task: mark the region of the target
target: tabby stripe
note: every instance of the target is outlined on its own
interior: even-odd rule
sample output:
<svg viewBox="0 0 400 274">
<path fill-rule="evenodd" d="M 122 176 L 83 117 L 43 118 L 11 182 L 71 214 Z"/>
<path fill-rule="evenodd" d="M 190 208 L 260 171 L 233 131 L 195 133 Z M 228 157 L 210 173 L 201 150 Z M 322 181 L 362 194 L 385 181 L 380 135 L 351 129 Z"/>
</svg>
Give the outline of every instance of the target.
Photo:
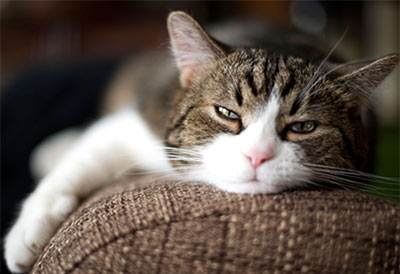
<svg viewBox="0 0 400 274">
<path fill-rule="evenodd" d="M 258 73 L 262 73 L 260 75 L 261 79 L 258 80 L 261 81 L 261 85 L 259 84 L 260 85 L 258 90 L 258 94 L 265 94 L 266 88 L 266 79 L 265 70 L 266 70 L 265 66 L 265 62 L 260 65 L 262 65 L 261 72 Z"/>
<path fill-rule="evenodd" d="M 243 102 L 243 98 L 241 89 L 239 84 L 237 84 L 236 87 L 236 94 L 235 92 L 236 99 L 238 103 L 239 106 L 241 106 Z"/>
<path fill-rule="evenodd" d="M 304 94 L 302 91 L 297 97 L 294 102 L 292 106 L 289 114 L 292 115 L 294 115 L 298 110 L 299 109 L 303 99 L 304 99 Z"/>
<path fill-rule="evenodd" d="M 252 94 L 256 97 L 258 95 L 258 91 L 256 87 L 255 88 L 253 69 L 254 71 L 254 62 L 252 65 L 252 71 L 248 73 L 247 72 L 246 79 L 249 87 L 250 87 Z"/>
<path fill-rule="evenodd" d="M 253 50 L 249 48 L 245 48 L 244 50 L 246 54 L 247 59 L 251 61 L 250 71 L 245 75 L 248 85 L 251 89 L 252 94 L 255 96 L 257 96 L 257 89 L 255 88 L 254 81 L 254 68 L 256 64 L 254 53 L 254 51 Z"/>
<path fill-rule="evenodd" d="M 270 71 L 269 71 L 272 77 L 273 78 L 269 80 L 268 91 L 268 93 L 272 92 L 272 90 L 275 85 L 276 79 L 276 75 L 280 74 L 279 73 L 279 68 L 278 61 L 279 63 L 279 58 L 275 58 L 274 63 L 271 62 L 269 66 L 270 66 Z"/>
<path fill-rule="evenodd" d="M 281 94 L 281 98 L 284 99 L 288 95 L 290 91 L 292 91 L 296 82 L 295 83 L 295 78 L 293 73 L 294 72 L 290 71 L 290 76 L 289 76 L 290 78 L 284 89 L 282 90 Z"/>
<path fill-rule="evenodd" d="M 294 102 L 289 113 L 291 116 L 295 114 L 298 110 L 300 107 L 301 99 L 300 101 L 299 97 L 297 97 Z"/>
<path fill-rule="evenodd" d="M 354 158 L 355 155 L 353 150 L 353 146 L 351 141 L 348 137 L 345 132 L 341 127 L 337 126 L 334 128 L 338 129 L 338 130 L 342 136 L 343 141 L 345 145 L 347 153 L 352 157 L 350 158 Z"/>
<path fill-rule="evenodd" d="M 262 74 L 264 77 L 264 79 L 261 90 L 262 93 L 267 93 L 268 88 L 266 83 L 267 79 L 267 75 L 269 66 L 269 62 L 268 58 L 265 58 L 264 62 L 263 63 L 263 69 Z"/>
<path fill-rule="evenodd" d="M 172 127 L 167 130 L 166 137 L 168 137 L 171 132 L 172 132 L 181 126 L 186 119 L 188 115 L 194 108 L 194 106 L 190 106 L 186 111 L 178 120 Z"/>
</svg>

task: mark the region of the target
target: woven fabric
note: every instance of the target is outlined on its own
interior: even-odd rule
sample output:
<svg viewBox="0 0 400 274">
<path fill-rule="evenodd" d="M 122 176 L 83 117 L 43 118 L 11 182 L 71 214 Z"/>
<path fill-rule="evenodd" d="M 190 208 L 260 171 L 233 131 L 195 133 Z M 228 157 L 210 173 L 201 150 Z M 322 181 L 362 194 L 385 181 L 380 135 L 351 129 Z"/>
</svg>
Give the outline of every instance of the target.
<svg viewBox="0 0 400 274">
<path fill-rule="evenodd" d="M 136 180 L 128 183 L 113 185 L 93 196 L 65 221 L 34 266 L 32 273 L 317 273 L 399 273 L 399 238 L 400 232 L 399 205 L 377 198 L 358 193 L 338 190 L 332 191 L 301 191 L 287 192 L 275 195 L 248 195 L 227 193 L 208 186 L 197 184 L 165 184 L 139 188 L 134 187 L 141 181 Z M 142 181 L 153 180 L 145 177 Z"/>
</svg>

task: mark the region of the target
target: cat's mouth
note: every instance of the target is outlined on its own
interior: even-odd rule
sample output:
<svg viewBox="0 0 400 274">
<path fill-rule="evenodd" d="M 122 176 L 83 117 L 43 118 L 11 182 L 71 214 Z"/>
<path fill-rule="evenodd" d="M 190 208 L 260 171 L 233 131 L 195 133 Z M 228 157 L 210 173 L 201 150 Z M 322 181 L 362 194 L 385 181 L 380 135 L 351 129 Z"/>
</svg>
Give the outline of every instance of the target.
<svg viewBox="0 0 400 274">
<path fill-rule="evenodd" d="M 232 185 L 231 186 L 225 189 L 231 192 L 242 193 L 252 194 L 271 193 L 275 193 L 279 191 L 277 187 L 275 185 L 271 185 L 264 182 L 258 179 L 253 179 L 251 180 L 245 180 L 238 184 Z"/>
<path fill-rule="evenodd" d="M 258 179 L 256 174 L 254 174 L 252 178 L 248 180 L 247 180 L 243 183 L 248 184 L 258 184 L 260 183 L 259 179 Z"/>
<path fill-rule="evenodd" d="M 246 181 L 241 184 L 246 187 L 246 186 L 251 187 L 258 187 L 261 183 L 260 181 L 256 180 L 248 180 L 250 181 Z"/>
</svg>

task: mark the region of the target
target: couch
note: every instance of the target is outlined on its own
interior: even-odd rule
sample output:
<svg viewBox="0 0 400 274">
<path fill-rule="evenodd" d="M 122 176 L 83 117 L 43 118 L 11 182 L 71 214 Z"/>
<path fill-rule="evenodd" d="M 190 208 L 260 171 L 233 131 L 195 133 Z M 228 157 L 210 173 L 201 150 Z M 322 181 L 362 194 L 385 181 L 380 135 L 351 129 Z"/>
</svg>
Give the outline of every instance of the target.
<svg viewBox="0 0 400 274">
<path fill-rule="evenodd" d="M 173 183 L 150 176 L 143 176 L 123 180 L 93 194 L 63 223 L 34 265 L 31 273 L 265 273 L 399 273 L 400 205 L 393 202 L 361 193 L 342 190 L 306 190 L 290 191 L 272 195 L 251 195 L 227 193 L 210 186 L 194 183 Z M 158 182 L 146 186 L 149 181 Z"/>
</svg>

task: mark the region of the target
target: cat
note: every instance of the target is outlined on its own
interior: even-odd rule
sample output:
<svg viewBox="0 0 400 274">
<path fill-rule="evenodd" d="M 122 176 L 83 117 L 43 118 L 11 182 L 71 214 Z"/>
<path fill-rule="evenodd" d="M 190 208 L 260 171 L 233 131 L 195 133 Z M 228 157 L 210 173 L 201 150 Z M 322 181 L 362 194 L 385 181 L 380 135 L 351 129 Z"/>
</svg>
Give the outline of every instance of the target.
<svg viewBox="0 0 400 274">
<path fill-rule="evenodd" d="M 319 182 L 337 184 L 333 174 L 363 174 L 370 169 L 371 153 L 368 125 L 368 109 L 372 93 L 385 77 L 391 73 L 399 61 L 399 54 L 392 54 L 370 61 L 362 61 L 339 64 L 329 54 L 318 59 L 309 56 L 317 52 L 294 53 L 288 48 L 261 46 L 230 47 L 216 40 L 206 33 L 194 19 L 184 12 L 176 11 L 169 15 L 167 23 L 171 46 L 176 65 L 171 64 L 169 58 L 150 56 L 135 61 L 134 70 L 128 65 L 110 89 L 114 90 L 108 101 L 129 103 L 96 122 L 82 133 L 70 133 L 76 140 L 56 164 L 44 165 L 41 173 L 47 173 L 34 191 L 23 203 L 20 214 L 5 239 L 5 257 L 9 269 L 14 272 L 28 271 L 61 222 L 78 206 L 79 201 L 95 190 L 109 183 L 112 179 L 133 167 L 145 171 L 171 174 L 188 181 L 204 182 L 226 191 L 238 193 L 277 193 L 287 189 L 305 187 Z M 49 148 L 68 135 L 64 134 L 47 143 Z M 122 99 L 114 98 L 115 94 L 123 95 Z M 143 75 L 152 74 L 151 81 Z"/>
</svg>

